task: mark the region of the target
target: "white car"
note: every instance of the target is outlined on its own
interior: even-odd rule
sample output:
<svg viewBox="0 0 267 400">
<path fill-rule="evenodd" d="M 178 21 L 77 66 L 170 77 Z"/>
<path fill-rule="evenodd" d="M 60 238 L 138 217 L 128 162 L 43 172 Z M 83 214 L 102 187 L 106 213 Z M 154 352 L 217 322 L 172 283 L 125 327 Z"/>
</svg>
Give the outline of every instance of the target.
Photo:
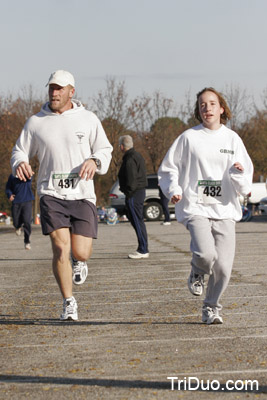
<svg viewBox="0 0 267 400">
<path fill-rule="evenodd" d="M 266 183 L 262 182 L 257 182 L 252 184 L 252 189 L 249 197 L 247 203 L 253 205 L 259 205 L 263 197 L 265 197 L 267 194 Z M 242 196 L 240 196 L 240 203 L 243 204 L 244 204 L 244 197 Z"/>
</svg>

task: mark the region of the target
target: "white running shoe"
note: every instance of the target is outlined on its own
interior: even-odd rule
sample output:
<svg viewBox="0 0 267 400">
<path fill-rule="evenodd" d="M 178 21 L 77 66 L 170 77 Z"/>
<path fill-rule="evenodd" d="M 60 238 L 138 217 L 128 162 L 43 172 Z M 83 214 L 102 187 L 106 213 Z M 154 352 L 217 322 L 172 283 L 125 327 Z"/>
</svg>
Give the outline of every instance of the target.
<svg viewBox="0 0 267 400">
<path fill-rule="evenodd" d="M 31 244 L 30 243 L 26 243 L 25 246 L 26 251 L 27 250 L 31 250 Z"/>
<path fill-rule="evenodd" d="M 192 269 L 189 277 L 188 280 L 188 287 L 191 293 L 196 296 L 201 296 L 203 292 L 204 286 L 204 275 L 194 273 Z"/>
<path fill-rule="evenodd" d="M 79 285 L 83 284 L 85 281 L 87 277 L 88 273 L 88 267 L 86 262 L 78 261 L 74 261 L 74 259 L 72 264 L 73 274 L 73 280 L 74 284 Z"/>
<path fill-rule="evenodd" d="M 128 255 L 128 258 L 133 259 L 140 259 L 147 258 L 149 257 L 149 253 L 141 253 L 137 251 L 136 252 Z"/>
<path fill-rule="evenodd" d="M 162 221 L 161 225 L 167 226 L 171 225 L 171 222 L 167 221 L 163 222 Z"/>
<path fill-rule="evenodd" d="M 222 318 L 219 314 L 219 312 L 217 308 L 213 308 L 206 305 L 204 305 L 202 309 L 202 322 L 203 322 L 209 325 L 210 324 L 221 324 L 223 323 L 223 319 Z"/>
<path fill-rule="evenodd" d="M 21 228 L 18 228 L 18 230 L 17 228 L 15 232 L 17 236 L 20 236 L 21 234 Z"/>
<path fill-rule="evenodd" d="M 60 320 L 78 320 L 78 315 L 77 310 L 78 308 L 77 303 L 74 297 L 72 295 L 72 297 L 64 299 L 63 304 L 63 312 L 60 317 Z"/>
</svg>

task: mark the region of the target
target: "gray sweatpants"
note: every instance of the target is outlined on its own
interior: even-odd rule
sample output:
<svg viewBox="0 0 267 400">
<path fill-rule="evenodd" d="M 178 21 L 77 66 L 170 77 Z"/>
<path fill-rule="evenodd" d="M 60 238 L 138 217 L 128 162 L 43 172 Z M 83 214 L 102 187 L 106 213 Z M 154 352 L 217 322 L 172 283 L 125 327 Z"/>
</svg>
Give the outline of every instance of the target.
<svg viewBox="0 0 267 400">
<path fill-rule="evenodd" d="M 204 304 L 219 309 L 223 309 L 219 301 L 229 282 L 233 264 L 235 252 L 235 222 L 229 219 L 221 220 L 215 220 L 200 216 L 194 216 L 188 221 L 187 226 L 191 236 L 191 240 L 190 249 L 192 253 L 192 259 L 191 264 L 194 272 L 198 274 L 208 274 L 209 276 Z"/>
</svg>

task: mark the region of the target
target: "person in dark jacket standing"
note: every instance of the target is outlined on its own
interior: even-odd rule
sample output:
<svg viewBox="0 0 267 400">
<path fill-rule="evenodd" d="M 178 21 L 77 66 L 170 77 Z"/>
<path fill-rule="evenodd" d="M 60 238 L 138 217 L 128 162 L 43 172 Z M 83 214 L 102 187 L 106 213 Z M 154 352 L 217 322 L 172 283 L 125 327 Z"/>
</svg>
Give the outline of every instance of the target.
<svg viewBox="0 0 267 400">
<path fill-rule="evenodd" d="M 161 224 L 165 226 L 167 225 L 171 225 L 170 214 L 168 206 L 169 202 L 169 200 L 167 196 L 166 198 L 159 185 L 159 194 L 163 211 L 164 215 L 164 220 Z"/>
<path fill-rule="evenodd" d="M 129 258 L 134 259 L 149 258 L 147 233 L 143 215 L 143 210 L 145 195 L 145 187 L 147 186 L 146 169 L 145 162 L 141 154 L 136 151 L 133 146 L 133 140 L 131 136 L 126 135 L 119 138 L 119 143 L 120 149 L 123 154 L 122 164 L 119 171 L 118 178 L 119 178 L 120 190 L 125 194 L 126 198 L 125 203 L 126 201 L 127 216 L 133 227 L 136 233 L 138 241 L 138 247 L 136 252 L 128 255 Z"/>
<path fill-rule="evenodd" d="M 12 203 L 11 211 L 12 213 L 13 224 L 16 230 L 17 236 L 21 235 L 21 228 L 23 225 L 24 235 L 24 242 L 26 251 L 31 249 L 30 240 L 31 230 L 32 208 L 32 201 L 34 200 L 34 196 L 31 187 L 31 179 L 27 179 L 26 182 L 22 181 L 11 174 L 8 179 L 5 192 L 8 198 Z"/>
</svg>

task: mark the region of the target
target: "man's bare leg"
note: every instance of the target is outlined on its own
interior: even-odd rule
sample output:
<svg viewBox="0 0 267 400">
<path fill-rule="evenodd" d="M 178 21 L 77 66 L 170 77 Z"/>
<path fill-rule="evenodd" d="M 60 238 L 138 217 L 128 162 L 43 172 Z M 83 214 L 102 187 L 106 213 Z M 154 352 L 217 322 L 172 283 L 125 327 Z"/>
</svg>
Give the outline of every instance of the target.
<svg viewBox="0 0 267 400">
<path fill-rule="evenodd" d="M 75 259 L 81 261 L 86 261 L 91 257 L 92 251 L 92 238 L 74 234 L 71 234 L 71 242 L 72 254 Z"/>
<path fill-rule="evenodd" d="M 64 299 L 67 298 L 72 297 L 72 267 L 70 261 L 70 233 L 69 228 L 61 228 L 51 233 L 50 236 L 52 244 L 53 254 L 53 272 L 61 292 Z"/>
</svg>

